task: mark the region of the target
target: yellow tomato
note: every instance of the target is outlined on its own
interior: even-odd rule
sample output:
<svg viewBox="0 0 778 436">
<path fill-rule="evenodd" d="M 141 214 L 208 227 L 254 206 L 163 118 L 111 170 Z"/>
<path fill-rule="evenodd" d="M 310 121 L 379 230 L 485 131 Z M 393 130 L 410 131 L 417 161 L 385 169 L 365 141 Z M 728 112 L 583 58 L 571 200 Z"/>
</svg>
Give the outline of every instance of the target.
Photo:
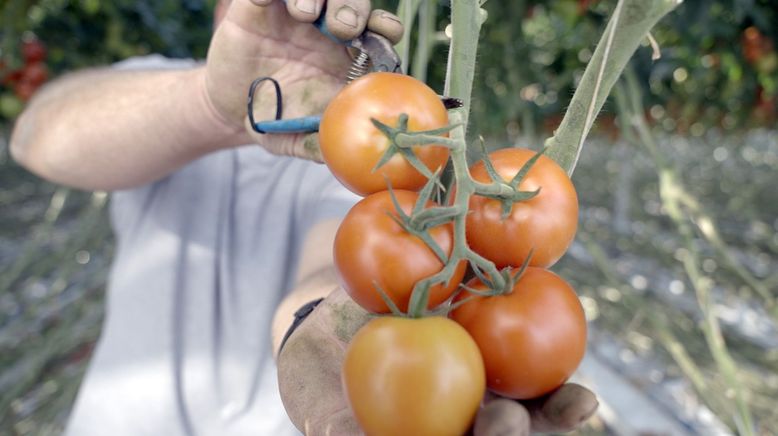
<svg viewBox="0 0 778 436">
<path fill-rule="evenodd" d="M 398 435 L 411 436 L 460 436 L 468 430 L 476 414 L 485 391 L 485 369 L 477 345 L 465 330 L 454 321 L 441 317 L 414 319 L 391 317 L 379 317 L 366 324 L 353 338 L 346 353 L 343 369 L 343 381 L 348 400 L 359 424 L 368 436 Z"/>
</svg>

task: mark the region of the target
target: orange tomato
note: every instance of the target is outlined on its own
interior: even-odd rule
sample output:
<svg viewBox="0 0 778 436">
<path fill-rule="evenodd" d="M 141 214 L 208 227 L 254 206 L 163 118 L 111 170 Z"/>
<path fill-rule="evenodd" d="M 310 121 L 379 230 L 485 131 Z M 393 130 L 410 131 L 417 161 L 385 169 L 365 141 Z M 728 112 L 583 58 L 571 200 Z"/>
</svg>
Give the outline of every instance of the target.
<svg viewBox="0 0 778 436">
<path fill-rule="evenodd" d="M 353 338 L 346 352 L 342 373 L 343 384 L 349 403 L 358 423 L 368 436 L 398 435 L 431 436 L 460 436 L 468 430 L 476 414 L 485 391 L 484 366 L 475 342 L 461 326 L 446 318 L 434 317 L 415 319 L 391 317 L 379 317 L 366 324 Z"/>
<path fill-rule="evenodd" d="M 363 196 L 387 189 L 387 181 L 396 189 L 419 190 L 428 180 L 420 173 L 401 155 L 396 155 L 378 169 L 372 171 L 391 143 L 371 122 L 372 118 L 395 128 L 400 114 L 409 115 L 408 127 L 410 131 L 423 131 L 445 127 L 448 123 L 447 111 L 435 92 L 425 84 L 410 76 L 400 74 L 379 72 L 366 75 L 346 86 L 330 103 L 323 114 L 319 132 L 319 141 L 323 159 L 337 179 L 352 191 Z M 449 155 L 449 150 L 440 146 L 413 147 L 414 153 L 432 172 L 446 165 Z"/>
<path fill-rule="evenodd" d="M 370 312 L 387 313 L 389 309 L 376 287 L 383 289 L 400 310 L 406 311 L 413 288 L 418 281 L 438 272 L 445 266 L 431 248 L 427 246 L 423 240 L 402 228 L 391 216 L 398 216 L 388 190 L 368 195 L 350 210 L 342 222 L 336 234 L 333 251 L 334 261 L 341 283 L 348 294 L 361 306 Z M 430 288 L 428 308 L 433 308 L 449 298 L 462 280 L 467 264 L 463 261 L 458 267 L 452 280 L 447 284 L 438 284 Z M 429 228 L 429 234 L 448 257 L 453 249 L 453 231 L 451 223 Z M 418 198 L 418 194 L 412 191 L 394 190 L 394 195 L 405 214 L 410 214 Z M 433 206 L 434 202 L 428 202 L 427 207 Z"/>
<path fill-rule="evenodd" d="M 473 250 L 492 261 L 500 268 L 508 266 L 520 266 L 533 249 L 530 265 L 544 267 L 552 266 L 565 252 L 574 238 L 577 229 L 578 213 L 578 203 L 575 188 L 564 170 L 550 158 L 541 155 L 518 187 L 523 191 L 533 191 L 540 188 L 539 194 L 530 200 L 515 203 L 506 219 L 502 219 L 502 204 L 497 200 L 475 195 L 470 198 L 470 213 L 467 218 L 467 240 Z M 536 152 L 528 149 L 508 148 L 493 152 L 489 156 L 497 172 L 506 182 L 510 181 Z M 471 175 L 477 181 L 487 183 L 491 181 L 482 161 L 470 167 Z"/>
<path fill-rule="evenodd" d="M 531 399 L 545 394 L 560 386 L 571 376 L 582 360 L 586 347 L 587 325 L 582 307 L 572 288 L 560 277 L 544 269 L 529 267 L 516 282 L 511 293 L 490 297 L 473 296 L 465 291 L 458 295 L 455 302 L 471 298 L 451 313 L 451 318 L 464 327 L 470 334 L 478 345 L 485 363 L 488 388 L 497 394 L 514 399 Z M 486 287 L 477 278 L 467 284 L 472 289 L 485 291 Z"/>
</svg>

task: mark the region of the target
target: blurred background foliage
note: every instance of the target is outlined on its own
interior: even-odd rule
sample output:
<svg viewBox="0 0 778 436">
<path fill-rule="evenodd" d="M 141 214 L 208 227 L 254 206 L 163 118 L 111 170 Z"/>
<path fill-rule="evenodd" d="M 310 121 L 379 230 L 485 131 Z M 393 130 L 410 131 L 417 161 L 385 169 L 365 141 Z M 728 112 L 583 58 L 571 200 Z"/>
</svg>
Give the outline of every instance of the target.
<svg viewBox="0 0 778 436">
<path fill-rule="evenodd" d="M 778 106 L 778 56 L 775 43 L 778 38 L 778 0 L 720 0 L 715 1 L 687 1 L 659 23 L 652 33 L 660 45 L 662 58 L 652 63 L 648 40 L 634 58 L 633 65 L 642 80 L 649 108 L 656 107 L 649 115 L 668 131 L 688 132 L 700 137 L 704 126 L 721 126 L 727 129 L 774 123 Z M 480 130 L 496 133 L 505 128 L 509 137 L 523 125 L 527 130 L 539 124 L 554 128 L 589 59 L 614 3 L 609 1 L 579 0 L 544 2 L 518 0 L 509 2 L 488 1 L 485 6 L 490 13 L 481 36 L 484 49 L 479 53 L 480 71 L 474 98 L 474 111 Z M 615 113 L 612 106 L 606 108 L 601 119 L 606 125 Z"/>
<path fill-rule="evenodd" d="M 633 62 L 650 98 L 648 106 L 658 105 L 650 115 L 666 129 L 700 135 L 702 126 L 717 125 L 728 129 L 774 122 L 778 111 L 778 55 L 775 42 L 778 38 L 778 0 L 720 0 L 712 1 L 687 1 L 659 24 L 653 34 L 662 47 L 662 59 L 652 63 L 649 49 L 640 50 Z M 489 16 L 482 33 L 483 50 L 479 53 L 480 65 L 474 93 L 476 131 L 513 137 L 518 130 L 531 134 L 537 126 L 553 127 L 585 67 L 614 1 L 582 0 L 516 0 L 485 2 Z M 157 52 L 174 57 L 204 57 L 211 32 L 211 11 L 215 0 L 152 1 L 44 0 L 3 0 L 0 77 L 5 78 L 24 67 L 23 42 L 38 38 L 47 51 L 45 66 L 52 77 L 70 70 L 113 62 L 131 56 Z M 17 114 L 30 93 L 16 81 L 2 81 L 0 116 L 7 120 Z M 439 29 L 444 28 L 447 17 L 445 1 L 434 2 Z M 445 49 L 433 50 L 433 65 L 445 65 Z M 442 84 L 442 68 L 431 68 L 430 82 Z M 391 10 L 394 2 L 385 0 L 377 2 Z"/>
<path fill-rule="evenodd" d="M 581 233 L 572 250 L 555 268 L 576 285 L 592 324 L 590 353 L 605 361 L 692 434 L 711 434 L 717 422 L 727 431 L 745 433 L 742 421 L 751 417 L 762 435 L 778 428 L 775 399 L 778 395 L 778 336 L 774 299 L 778 297 L 778 202 L 775 187 L 778 170 L 778 25 L 778 0 L 688 0 L 657 25 L 653 33 L 663 57 L 652 62 L 648 39 L 629 65 L 633 79 L 616 87 L 622 97 L 607 102 L 574 177 L 581 201 Z M 11 162 L 6 141 L 14 118 L 41 85 L 68 71 L 111 63 L 132 56 L 157 53 L 175 57 L 204 57 L 211 32 L 211 13 L 215 0 L 114 0 L 0 0 L 0 333 L 0 434 L 59 434 L 100 328 L 104 282 L 113 248 L 103 194 L 74 191 L 42 181 Z M 557 126 L 616 0 L 490 0 L 483 5 L 490 15 L 483 28 L 473 98 L 472 132 L 486 136 L 492 146 L 537 145 Z M 411 70 L 440 90 L 444 79 L 447 1 L 423 1 L 419 21 L 432 30 L 414 31 L 409 52 L 431 51 L 431 63 L 412 63 Z M 584 434 L 619 434 L 617 423 L 594 421 Z M 384 0 L 375 2 L 393 11 L 397 1 Z"/>
</svg>

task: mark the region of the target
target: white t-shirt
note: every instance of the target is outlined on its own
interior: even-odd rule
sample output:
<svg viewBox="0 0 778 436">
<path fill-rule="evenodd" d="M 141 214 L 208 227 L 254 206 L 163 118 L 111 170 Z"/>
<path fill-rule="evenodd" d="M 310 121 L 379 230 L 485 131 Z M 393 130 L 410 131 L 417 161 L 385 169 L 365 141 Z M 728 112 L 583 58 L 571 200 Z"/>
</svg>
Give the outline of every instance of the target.
<svg viewBox="0 0 778 436">
<path fill-rule="evenodd" d="M 111 216 L 118 244 L 108 285 L 106 317 L 101 336 L 76 401 L 67 430 L 69 436 L 288 435 L 298 434 L 287 418 L 279 398 L 274 364 L 271 359 L 270 324 L 277 304 L 291 287 L 300 248 L 308 229 L 321 220 L 343 216 L 357 199 L 337 182 L 323 165 L 269 154 L 256 145 L 211 153 L 154 184 L 112 194 Z M 149 56 L 120 65 L 124 68 L 147 68 L 182 67 L 182 63 Z"/>
</svg>

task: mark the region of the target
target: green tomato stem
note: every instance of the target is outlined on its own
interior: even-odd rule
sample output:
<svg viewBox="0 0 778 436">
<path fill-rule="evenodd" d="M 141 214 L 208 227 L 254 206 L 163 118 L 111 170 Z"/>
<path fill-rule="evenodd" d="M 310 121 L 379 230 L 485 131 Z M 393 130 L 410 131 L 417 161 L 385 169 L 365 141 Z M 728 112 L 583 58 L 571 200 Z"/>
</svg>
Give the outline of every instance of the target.
<svg viewBox="0 0 778 436">
<path fill-rule="evenodd" d="M 451 27 L 452 31 L 444 93 L 447 96 L 461 99 L 464 104 L 462 108 L 462 122 L 467 125 L 476 60 L 478 42 L 483 13 L 480 7 L 480 1 L 470 0 L 451 0 Z"/>
<path fill-rule="evenodd" d="M 454 246 L 446 264 L 440 272 L 416 283 L 410 300 L 408 314 L 411 318 L 425 316 L 429 290 L 431 286 L 440 283 L 448 283 L 456 271 L 457 267 L 462 260 L 467 260 L 483 270 L 489 277 L 495 289 L 504 289 L 506 285 L 505 279 L 493 263 L 470 249 L 467 243 L 466 230 L 466 219 L 469 209 L 470 197 L 476 193 L 477 187 L 490 186 L 474 181 L 470 174 L 466 155 L 467 151 L 464 124 L 460 122 L 464 116 L 464 110 L 460 109 L 450 112 L 450 123 L 459 125 L 451 133 L 451 160 L 454 173 L 456 193 L 452 206 L 428 209 L 411 217 L 411 223 L 436 220 L 444 215 L 449 220 L 453 220 L 453 232 Z M 510 186 L 504 185 L 509 188 L 514 192 Z"/>
</svg>

